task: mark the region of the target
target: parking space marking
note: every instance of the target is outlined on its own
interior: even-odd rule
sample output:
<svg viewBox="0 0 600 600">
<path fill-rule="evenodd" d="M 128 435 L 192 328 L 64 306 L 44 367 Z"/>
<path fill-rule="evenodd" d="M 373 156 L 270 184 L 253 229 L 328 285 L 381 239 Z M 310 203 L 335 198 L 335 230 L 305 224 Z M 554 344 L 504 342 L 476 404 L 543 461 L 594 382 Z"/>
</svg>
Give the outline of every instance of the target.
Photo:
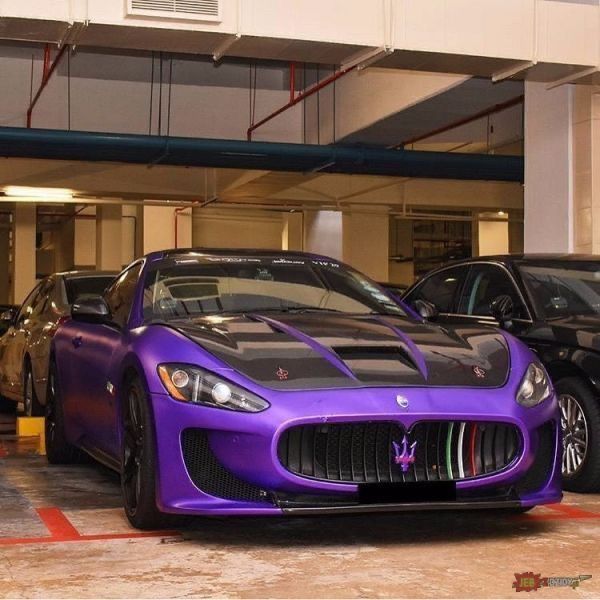
<svg viewBox="0 0 600 600">
<path fill-rule="evenodd" d="M 577 507 L 563 504 L 544 505 L 544 508 L 550 511 L 539 514 L 533 514 L 523 515 L 523 517 L 529 520 L 560 520 L 583 519 L 600 519 L 600 513 L 597 513 L 584 510 Z"/>
<path fill-rule="evenodd" d="M 47 544 L 71 542 L 83 542 L 107 540 L 125 540 L 141 538 L 164 537 L 181 537 L 181 533 L 177 531 L 158 531 L 81 535 L 60 509 L 55 507 L 37 508 L 37 513 L 49 532 L 50 536 L 15 538 L 0 538 L 0 546 L 10 546 L 28 544 Z"/>
</svg>

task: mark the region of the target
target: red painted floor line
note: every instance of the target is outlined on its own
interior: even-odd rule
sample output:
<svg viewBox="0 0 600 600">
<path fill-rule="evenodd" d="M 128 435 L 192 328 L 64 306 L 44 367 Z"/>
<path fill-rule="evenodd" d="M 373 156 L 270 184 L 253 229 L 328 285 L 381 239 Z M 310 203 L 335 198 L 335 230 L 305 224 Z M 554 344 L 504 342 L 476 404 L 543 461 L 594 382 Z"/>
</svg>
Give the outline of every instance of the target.
<svg viewBox="0 0 600 600">
<path fill-rule="evenodd" d="M 62 541 L 80 538 L 81 536 L 75 527 L 71 523 L 60 509 L 56 508 L 40 508 L 36 511 L 50 533 L 53 539 Z"/>
<path fill-rule="evenodd" d="M 523 515 L 526 519 L 533 520 L 563 520 L 586 519 L 600 519 L 600 513 L 596 513 L 579 509 L 579 508 L 563 504 L 554 504 L 552 505 L 546 505 L 545 508 L 553 512 L 551 513 L 531 514 Z"/>
<path fill-rule="evenodd" d="M 130 539 L 158 537 L 170 537 L 181 536 L 181 533 L 176 531 L 157 531 L 101 534 L 81 535 L 60 509 L 52 507 L 48 508 L 40 508 L 36 510 L 40 518 L 47 528 L 50 534 L 49 536 L 40 537 L 18 538 L 0 538 L 0 546 L 8 546 L 28 544 L 46 544 L 72 542 Z"/>
</svg>

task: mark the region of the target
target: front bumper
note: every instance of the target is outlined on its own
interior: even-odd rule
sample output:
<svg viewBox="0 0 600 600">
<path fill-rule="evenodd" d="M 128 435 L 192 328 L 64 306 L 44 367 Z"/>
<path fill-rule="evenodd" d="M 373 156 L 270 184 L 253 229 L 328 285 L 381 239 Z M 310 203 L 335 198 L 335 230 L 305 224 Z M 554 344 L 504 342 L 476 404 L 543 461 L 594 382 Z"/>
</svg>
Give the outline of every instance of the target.
<svg viewBox="0 0 600 600">
<path fill-rule="evenodd" d="M 481 390 L 437 388 L 366 388 L 303 392 L 269 393 L 270 408 L 258 414 L 240 413 L 177 402 L 164 394 L 150 393 L 155 418 L 158 462 L 157 501 L 160 510 L 170 513 L 205 515 L 239 514 L 244 515 L 319 514 L 386 511 L 524 507 L 560 501 L 560 431 L 556 401 L 554 397 L 533 408 L 523 408 L 516 403 L 507 388 Z M 403 501 L 403 487 L 397 485 L 393 497 L 381 503 L 377 495 L 366 500 L 361 485 L 306 478 L 288 471 L 278 458 L 278 441 L 285 430 L 298 425 L 373 422 L 398 422 L 408 431 L 416 422 L 445 420 L 494 422 L 514 425 L 519 430 L 522 444 L 517 457 L 506 469 L 492 475 L 455 481 L 453 498 L 428 497 L 428 491 L 417 494 L 417 501 L 407 487 L 409 501 Z M 189 430 L 201 430 L 207 439 L 210 465 L 197 464 L 199 474 L 208 468 L 214 481 L 230 477 L 227 497 L 217 494 L 215 485 L 195 485 L 182 450 L 182 435 Z M 398 393 L 409 399 L 409 409 L 401 409 L 396 402 Z"/>
</svg>

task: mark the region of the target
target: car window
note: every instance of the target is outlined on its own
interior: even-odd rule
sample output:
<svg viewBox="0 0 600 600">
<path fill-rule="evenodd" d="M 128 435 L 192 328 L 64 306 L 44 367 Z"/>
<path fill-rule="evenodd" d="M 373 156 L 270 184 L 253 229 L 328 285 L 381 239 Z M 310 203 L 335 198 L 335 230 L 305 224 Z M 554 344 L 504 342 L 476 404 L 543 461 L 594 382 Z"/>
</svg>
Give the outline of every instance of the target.
<svg viewBox="0 0 600 600">
<path fill-rule="evenodd" d="M 468 266 L 462 265 L 456 267 L 445 269 L 434 274 L 428 277 L 410 293 L 409 293 L 405 299 L 408 303 L 412 303 L 418 300 L 424 300 L 433 304 L 437 307 L 440 313 L 451 313 L 455 312 L 455 301 L 464 281 L 465 276 L 468 271 Z"/>
<path fill-rule="evenodd" d="M 19 310 L 16 321 L 17 323 L 23 320 L 28 318 L 32 313 L 36 302 L 39 298 L 39 292 L 43 282 L 37 284 L 23 302 Z"/>
<path fill-rule="evenodd" d="M 550 319 L 586 315 L 600 315 L 600 261 L 564 261 L 566 262 L 523 264 L 519 266 L 524 283 L 532 298 L 538 314 L 543 318 Z"/>
<path fill-rule="evenodd" d="M 35 317 L 42 314 L 46 312 L 49 303 L 48 301 L 51 294 L 55 286 L 55 281 L 52 279 L 48 279 L 43 282 L 38 295 L 34 302 L 31 315 Z"/>
<path fill-rule="evenodd" d="M 142 263 L 137 263 L 118 277 L 105 293 L 104 297 L 110 310 L 112 319 L 119 326 L 124 327 L 127 323 L 131 310 L 137 284 L 142 267 Z"/>
<path fill-rule="evenodd" d="M 459 306 L 459 313 L 465 315 L 492 317 L 491 302 L 500 295 L 509 295 L 514 303 L 514 318 L 528 318 L 527 311 L 513 282 L 507 272 L 499 266 L 491 264 L 474 264 L 471 269 L 464 287 Z"/>
<path fill-rule="evenodd" d="M 73 304 L 81 295 L 103 295 L 109 286 L 114 280 L 114 276 L 109 275 L 95 276 L 88 275 L 83 277 L 71 277 L 67 279 L 65 283 L 68 303 Z"/>
</svg>

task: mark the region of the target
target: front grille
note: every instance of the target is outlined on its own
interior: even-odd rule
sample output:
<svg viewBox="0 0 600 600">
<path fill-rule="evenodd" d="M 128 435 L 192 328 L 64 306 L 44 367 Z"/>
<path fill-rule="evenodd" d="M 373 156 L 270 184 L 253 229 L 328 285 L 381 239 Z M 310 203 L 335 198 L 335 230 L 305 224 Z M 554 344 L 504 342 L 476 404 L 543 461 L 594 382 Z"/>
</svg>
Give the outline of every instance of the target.
<svg viewBox="0 0 600 600">
<path fill-rule="evenodd" d="M 294 427 L 285 431 L 279 440 L 278 455 L 281 464 L 294 474 L 315 479 L 335 482 L 366 483 L 432 481 L 455 481 L 491 475 L 504 469 L 517 458 L 520 448 L 520 435 L 516 427 L 504 423 L 452 421 L 423 421 L 413 426 L 409 432 L 395 422 L 369 422 L 307 425 Z"/>
<path fill-rule="evenodd" d="M 187 429 L 182 432 L 181 443 L 183 456 L 186 468 L 192 481 L 200 490 L 217 497 L 233 500 L 253 502 L 265 502 L 265 496 L 259 488 L 241 480 L 224 468 L 217 460 L 210 447 L 206 431 L 201 429 Z"/>
</svg>

